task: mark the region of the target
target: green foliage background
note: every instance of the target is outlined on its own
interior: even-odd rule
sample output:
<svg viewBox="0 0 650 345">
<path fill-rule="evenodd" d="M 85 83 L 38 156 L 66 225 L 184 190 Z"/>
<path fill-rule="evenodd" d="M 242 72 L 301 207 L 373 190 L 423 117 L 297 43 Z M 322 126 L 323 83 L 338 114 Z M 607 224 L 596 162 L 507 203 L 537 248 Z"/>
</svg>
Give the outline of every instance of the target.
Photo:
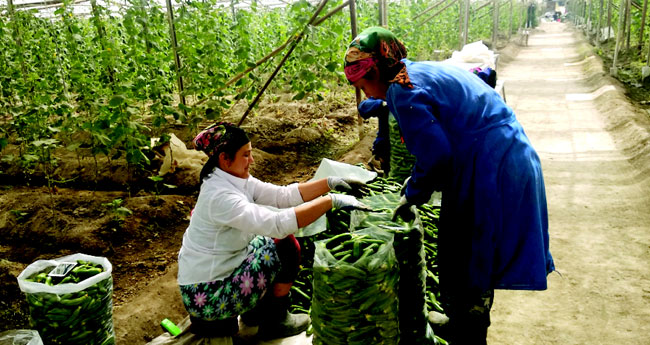
<svg viewBox="0 0 650 345">
<path fill-rule="evenodd" d="M 150 164 L 146 154 L 150 138 L 165 133 L 168 126 L 182 124 L 196 127 L 203 122 L 217 119 L 238 100 L 252 100 L 282 57 L 282 52 L 226 88 L 228 81 L 301 31 L 315 10 L 315 6 L 304 0 L 282 8 L 267 8 L 253 4 L 252 8 L 236 10 L 219 6 L 215 0 L 195 1 L 179 1 L 174 9 L 174 23 L 182 69 L 177 72 L 173 54 L 167 10 L 153 0 L 132 0 L 117 14 L 99 5 L 94 6 L 91 17 L 74 16 L 72 0 L 65 0 L 50 19 L 42 17 L 34 10 L 9 12 L 5 8 L 0 19 L 0 113 L 4 115 L 0 135 L 0 150 L 10 143 L 20 146 L 20 155 L 3 155 L 2 160 L 16 160 L 29 169 L 41 164 L 57 164 L 50 151 L 64 146 L 73 152 L 80 147 L 91 147 L 93 155 L 105 155 L 111 159 L 126 158 L 128 163 L 140 169 Z M 352 92 L 342 73 L 342 56 L 351 38 L 349 12 L 347 8 L 315 27 L 311 27 L 268 89 L 267 94 L 291 94 L 294 100 L 322 101 L 338 92 Z M 388 3 L 389 28 L 402 37 L 412 58 L 419 60 L 443 58 L 459 46 L 458 20 L 461 9 L 458 2 L 428 22 L 412 19 L 435 3 L 431 1 L 415 0 Z M 491 5 L 471 13 L 469 41 L 491 40 Z M 372 1 L 358 0 L 357 5 L 359 31 L 378 23 L 378 4 Z M 499 29 L 502 36 L 515 30 L 521 19 L 521 3 L 515 3 L 513 27 L 509 28 L 510 12 L 507 5 L 501 7 Z M 321 16 L 342 2 L 329 2 Z M 184 82 L 184 92 L 179 94 L 178 75 Z M 474 10 L 483 3 L 472 3 Z"/>
</svg>

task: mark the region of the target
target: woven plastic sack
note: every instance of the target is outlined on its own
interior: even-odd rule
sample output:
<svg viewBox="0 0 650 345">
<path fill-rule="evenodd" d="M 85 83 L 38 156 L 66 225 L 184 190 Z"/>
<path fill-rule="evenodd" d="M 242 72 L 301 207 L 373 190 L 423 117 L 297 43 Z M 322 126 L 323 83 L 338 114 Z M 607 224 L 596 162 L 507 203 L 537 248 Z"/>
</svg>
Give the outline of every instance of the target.
<svg viewBox="0 0 650 345">
<path fill-rule="evenodd" d="M 17 278 L 21 291 L 25 293 L 29 307 L 31 328 L 37 330 L 46 345 L 56 344 L 75 345 L 106 345 L 115 344 L 112 314 L 112 300 L 113 282 L 111 274 L 112 266 L 106 258 L 80 254 L 75 254 L 53 260 L 40 260 L 36 261 L 23 270 Z M 102 266 L 103 272 L 91 276 L 76 283 L 63 283 L 55 285 L 50 285 L 33 281 L 35 276 L 42 273 L 48 273 L 60 263 L 75 262 L 79 260 Z"/>
<path fill-rule="evenodd" d="M 424 234 L 417 210 L 412 206 L 417 217 L 414 222 L 394 232 L 394 249 L 399 263 L 400 277 L 400 287 L 399 291 L 400 309 L 399 313 L 400 319 L 400 344 L 435 344 L 436 342 L 433 331 L 428 323 L 428 313 L 426 309 L 426 268 L 423 240 Z"/>
<path fill-rule="evenodd" d="M 334 247 L 345 246 L 346 242 L 324 240 L 316 242 L 313 270 L 313 290 L 311 315 L 314 334 L 313 345 L 330 345 L 347 344 L 362 345 L 395 344 L 399 344 L 398 299 L 399 272 L 392 244 L 392 235 L 376 228 L 357 231 L 351 234 L 376 241 L 363 249 L 359 246 L 360 259 L 338 258 L 333 255 Z M 379 243 L 377 251 L 373 252 L 372 246 Z M 365 250 L 372 254 L 361 254 Z"/>
<path fill-rule="evenodd" d="M 395 118 L 392 113 L 389 113 L 388 121 L 389 127 L 390 155 L 390 168 L 389 177 L 401 183 L 408 177 L 410 176 L 413 167 L 415 163 L 415 156 L 409 153 L 402 139 L 401 133 L 396 119 Z"/>
<path fill-rule="evenodd" d="M 363 227 L 377 227 L 383 230 L 391 232 L 394 236 L 393 245 L 396 257 L 398 261 L 400 280 L 398 298 L 399 302 L 400 344 L 435 344 L 436 340 L 433 331 L 427 322 L 426 297 L 426 266 L 424 248 L 422 243 L 424 239 L 424 231 L 417 209 L 413 209 L 417 217 L 412 223 L 392 222 L 393 211 L 399 203 L 400 197 L 399 193 L 387 193 L 363 198 L 361 201 L 377 212 L 352 211 L 350 225 L 351 229 Z"/>
<path fill-rule="evenodd" d="M 33 330 L 27 330 L 21 329 L 19 330 L 11 330 L 5 331 L 0 333 L 0 345 L 44 345 L 37 331 Z"/>
</svg>

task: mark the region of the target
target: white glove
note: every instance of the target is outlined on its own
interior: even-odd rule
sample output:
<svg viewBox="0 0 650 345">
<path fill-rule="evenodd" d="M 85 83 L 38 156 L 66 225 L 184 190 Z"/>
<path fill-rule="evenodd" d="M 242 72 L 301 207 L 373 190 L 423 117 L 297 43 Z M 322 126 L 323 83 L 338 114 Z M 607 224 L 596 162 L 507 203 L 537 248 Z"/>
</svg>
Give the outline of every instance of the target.
<svg viewBox="0 0 650 345">
<path fill-rule="evenodd" d="M 354 179 L 335 176 L 331 176 L 327 178 L 327 183 L 330 190 L 334 190 L 351 194 L 360 197 L 362 193 L 367 191 L 368 188 L 364 182 Z"/>
<path fill-rule="evenodd" d="M 367 206 L 360 202 L 354 197 L 350 195 L 338 194 L 331 193 L 330 195 L 332 202 L 332 208 L 345 209 L 362 208 L 366 208 Z"/>
</svg>

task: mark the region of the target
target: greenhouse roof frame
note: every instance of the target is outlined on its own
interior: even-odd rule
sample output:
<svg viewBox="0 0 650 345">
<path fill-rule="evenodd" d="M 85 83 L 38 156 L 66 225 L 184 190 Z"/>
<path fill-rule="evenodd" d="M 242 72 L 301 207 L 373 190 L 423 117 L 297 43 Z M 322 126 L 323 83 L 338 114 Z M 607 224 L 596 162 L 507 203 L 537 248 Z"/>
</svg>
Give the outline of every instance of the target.
<svg viewBox="0 0 650 345">
<path fill-rule="evenodd" d="M 52 17 L 55 10 L 63 5 L 64 0 L 44 0 L 40 1 L 28 0 L 12 0 L 14 10 L 37 10 L 41 16 L 48 17 Z M 234 7 L 236 9 L 248 9 L 252 7 L 252 3 L 256 2 L 258 6 L 269 9 L 289 6 L 300 0 L 237 0 L 235 1 L 217 1 L 215 6 L 222 7 Z M 130 5 L 128 0 L 98 0 L 97 4 L 104 7 L 109 8 L 112 13 L 119 13 L 124 8 Z M 88 16 L 92 15 L 90 0 L 75 0 L 73 3 L 73 14 L 80 16 Z M 5 12 L 9 4 L 9 0 L 0 0 L 0 13 Z M 182 1 L 174 0 L 172 6 L 177 7 L 182 6 Z M 165 0 L 155 0 L 161 7 L 165 8 Z M 315 0 L 306 0 L 315 6 L 319 3 Z"/>
</svg>

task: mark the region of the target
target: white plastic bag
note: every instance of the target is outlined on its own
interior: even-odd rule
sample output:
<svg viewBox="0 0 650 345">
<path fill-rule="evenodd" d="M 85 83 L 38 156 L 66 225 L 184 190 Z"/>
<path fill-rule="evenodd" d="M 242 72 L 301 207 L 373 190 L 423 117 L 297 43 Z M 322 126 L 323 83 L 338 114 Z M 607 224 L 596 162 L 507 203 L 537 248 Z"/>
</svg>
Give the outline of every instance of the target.
<svg viewBox="0 0 650 345">
<path fill-rule="evenodd" d="M 603 43 L 606 41 L 610 39 L 615 39 L 616 37 L 615 31 L 610 27 L 605 27 L 600 29 L 601 30 L 599 38 L 600 42 Z"/>
<path fill-rule="evenodd" d="M 87 255 L 78 253 L 53 260 L 38 260 L 31 264 L 22 271 L 17 278 L 19 286 L 22 292 L 27 293 L 38 293 L 45 292 L 60 295 L 80 291 L 94 285 L 99 282 L 111 277 L 112 266 L 106 258 Z M 76 284 L 64 284 L 52 286 L 34 282 L 27 281 L 26 278 L 38 273 L 49 267 L 55 266 L 62 262 L 78 261 L 77 260 L 89 261 L 101 265 L 105 271 Z"/>
<path fill-rule="evenodd" d="M 21 272 L 17 279 L 21 290 L 25 293 L 30 311 L 30 326 L 38 332 L 44 343 L 74 345 L 114 344 L 115 338 L 112 315 L 112 299 L 113 283 L 111 274 L 112 266 L 107 258 L 91 256 L 84 254 L 75 254 L 53 260 L 39 260 L 31 264 Z M 60 263 L 77 263 L 79 259 L 85 262 L 78 263 L 79 269 L 75 276 L 83 278 L 77 282 L 50 285 L 32 280 L 41 273 L 48 273 Z M 97 273 L 100 267 L 94 267 L 90 264 L 101 265 L 102 272 Z M 64 279 L 71 278 L 70 274 Z"/>
<path fill-rule="evenodd" d="M 496 69 L 496 58 L 494 52 L 489 49 L 482 41 L 477 41 L 464 46 L 461 51 L 454 51 L 451 58 L 449 60 L 465 63 L 481 63 L 483 66 L 493 68 L 491 69 Z"/>
<path fill-rule="evenodd" d="M 357 166 L 324 158 L 321 162 L 312 180 L 314 180 L 331 176 L 336 176 L 352 178 L 365 182 L 372 180 L 377 176 L 377 173 Z"/>
<path fill-rule="evenodd" d="M 33 330 L 19 329 L 21 330 L 10 330 L 0 333 L 0 345 L 44 345 L 37 331 Z"/>
</svg>

